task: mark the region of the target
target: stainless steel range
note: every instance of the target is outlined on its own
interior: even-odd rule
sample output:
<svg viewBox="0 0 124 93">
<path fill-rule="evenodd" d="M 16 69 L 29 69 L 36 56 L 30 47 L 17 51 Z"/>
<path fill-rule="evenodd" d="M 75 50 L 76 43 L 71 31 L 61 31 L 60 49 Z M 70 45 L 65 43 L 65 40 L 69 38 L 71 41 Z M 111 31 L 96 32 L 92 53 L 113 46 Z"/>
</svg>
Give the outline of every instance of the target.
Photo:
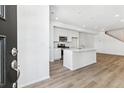
<svg viewBox="0 0 124 93">
<path fill-rule="evenodd" d="M 64 50 L 64 49 L 69 48 L 69 46 L 65 46 L 65 44 L 58 44 L 58 48 L 61 48 L 61 60 L 63 60 Z"/>
</svg>

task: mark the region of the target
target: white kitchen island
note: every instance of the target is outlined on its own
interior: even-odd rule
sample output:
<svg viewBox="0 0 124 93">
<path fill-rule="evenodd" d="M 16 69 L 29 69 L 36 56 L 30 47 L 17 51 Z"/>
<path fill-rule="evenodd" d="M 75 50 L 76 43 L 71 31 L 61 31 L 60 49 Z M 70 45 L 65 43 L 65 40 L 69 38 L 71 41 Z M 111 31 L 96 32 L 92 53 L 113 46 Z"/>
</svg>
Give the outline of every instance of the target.
<svg viewBox="0 0 124 93">
<path fill-rule="evenodd" d="M 95 63 L 96 63 L 96 49 L 90 48 L 85 48 L 83 49 L 66 49 L 64 50 L 64 54 L 63 65 L 69 69 L 71 70 L 75 70 L 89 65 Z"/>
</svg>

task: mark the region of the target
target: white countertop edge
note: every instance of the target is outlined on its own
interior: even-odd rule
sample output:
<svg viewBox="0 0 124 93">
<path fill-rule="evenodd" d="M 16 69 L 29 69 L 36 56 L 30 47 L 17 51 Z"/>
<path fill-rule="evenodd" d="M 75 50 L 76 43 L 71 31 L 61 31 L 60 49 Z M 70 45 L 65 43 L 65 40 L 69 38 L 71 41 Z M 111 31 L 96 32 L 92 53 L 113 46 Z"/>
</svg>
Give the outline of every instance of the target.
<svg viewBox="0 0 124 93">
<path fill-rule="evenodd" d="M 96 49 L 94 48 L 85 48 L 83 49 L 64 49 L 64 51 L 67 51 L 78 52 L 91 51 L 96 51 Z"/>
</svg>

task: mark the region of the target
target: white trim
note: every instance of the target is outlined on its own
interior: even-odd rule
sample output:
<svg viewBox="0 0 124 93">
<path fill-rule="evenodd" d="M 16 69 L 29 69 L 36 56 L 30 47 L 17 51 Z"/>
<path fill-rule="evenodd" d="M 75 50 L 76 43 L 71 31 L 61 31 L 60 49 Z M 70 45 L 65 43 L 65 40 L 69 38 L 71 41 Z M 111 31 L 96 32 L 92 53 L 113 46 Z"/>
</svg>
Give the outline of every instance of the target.
<svg viewBox="0 0 124 93">
<path fill-rule="evenodd" d="M 44 77 L 38 80 L 37 80 L 27 83 L 20 85 L 17 86 L 20 88 L 22 88 L 28 86 L 32 84 L 34 84 L 38 82 L 41 82 L 42 81 L 50 78 L 50 76 L 46 76 L 48 77 Z"/>
</svg>

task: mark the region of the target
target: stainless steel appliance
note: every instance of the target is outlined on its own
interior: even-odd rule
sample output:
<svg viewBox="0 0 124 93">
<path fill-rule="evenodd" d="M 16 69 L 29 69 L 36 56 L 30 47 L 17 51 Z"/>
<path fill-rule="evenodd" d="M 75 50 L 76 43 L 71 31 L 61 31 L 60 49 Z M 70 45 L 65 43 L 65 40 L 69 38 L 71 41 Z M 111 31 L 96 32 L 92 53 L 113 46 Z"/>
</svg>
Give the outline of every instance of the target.
<svg viewBox="0 0 124 93">
<path fill-rule="evenodd" d="M 59 36 L 59 42 L 67 42 L 67 37 L 65 36 Z"/>
<path fill-rule="evenodd" d="M 69 48 L 69 46 L 65 46 L 65 44 L 58 44 L 58 48 L 61 48 L 61 60 L 63 60 L 64 50 L 65 48 Z"/>
</svg>

